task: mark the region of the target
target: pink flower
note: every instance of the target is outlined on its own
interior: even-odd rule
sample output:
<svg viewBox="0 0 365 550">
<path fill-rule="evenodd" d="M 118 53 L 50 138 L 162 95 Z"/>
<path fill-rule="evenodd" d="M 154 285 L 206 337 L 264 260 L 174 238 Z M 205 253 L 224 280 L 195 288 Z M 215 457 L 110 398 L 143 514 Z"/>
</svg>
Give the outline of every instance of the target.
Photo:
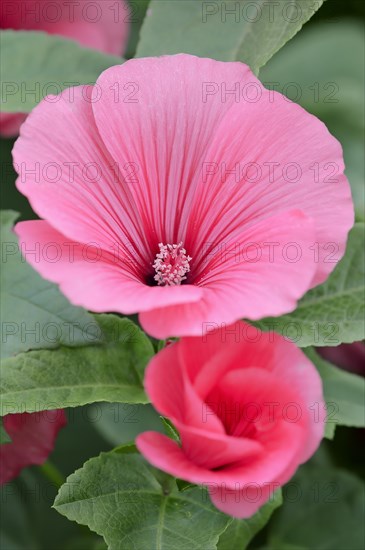
<svg viewBox="0 0 365 550">
<path fill-rule="evenodd" d="M 5 416 L 3 420 L 5 429 L 11 438 L 12 442 L 0 445 L 0 484 L 4 484 L 16 477 L 20 472 L 24 468 L 31 465 L 40 465 L 44 463 L 53 449 L 57 435 L 60 429 L 66 425 L 67 421 L 64 411 L 60 410 L 45 411 L 33 413 L 10 414 Z"/>
<path fill-rule="evenodd" d="M 127 314 L 139 312 L 142 327 L 156 338 L 201 334 L 209 323 L 231 323 L 245 316 L 252 320 L 291 312 L 304 292 L 325 280 L 344 253 L 347 234 L 354 221 L 351 192 L 345 175 L 341 147 L 320 121 L 278 93 L 266 90 L 244 64 L 219 62 L 182 54 L 157 58 L 134 59 L 104 71 L 94 88 L 76 87 L 41 103 L 30 115 L 14 148 L 14 162 L 19 175 L 17 186 L 43 221 L 22 222 L 16 226 L 25 257 L 45 278 L 57 282 L 70 301 L 96 312 L 112 311 Z M 300 173 L 299 181 L 293 182 L 293 170 Z M 239 97 L 228 90 L 241 90 Z M 250 99 L 255 90 L 258 100 Z"/>
<path fill-rule="evenodd" d="M 270 498 L 275 490 L 290 479 L 299 465 L 307 460 L 316 450 L 323 436 L 325 413 L 321 380 L 314 366 L 298 348 L 277 334 L 261 333 L 242 321 L 234 325 L 213 332 L 202 338 L 184 338 L 159 352 L 148 364 L 145 379 L 145 387 L 152 403 L 159 412 L 171 420 L 181 436 L 181 445 L 158 432 L 146 432 L 138 436 L 136 443 L 139 450 L 154 466 L 184 480 L 207 486 L 213 503 L 221 511 L 238 518 L 250 517 Z"/>
<path fill-rule="evenodd" d="M 105 0 L 94 2 L 87 0 L 77 0 L 76 2 L 60 0 L 6 0 L 3 4 L 0 14 L 0 29 L 43 31 L 52 34 L 61 35 L 77 41 L 83 46 L 88 47 L 112 54 L 120 55 L 124 52 L 127 42 L 129 31 L 129 10 L 126 0 Z M 27 115 L 23 113 L 0 113 L 0 136 L 11 137 L 17 135 L 20 127 Z"/>
</svg>

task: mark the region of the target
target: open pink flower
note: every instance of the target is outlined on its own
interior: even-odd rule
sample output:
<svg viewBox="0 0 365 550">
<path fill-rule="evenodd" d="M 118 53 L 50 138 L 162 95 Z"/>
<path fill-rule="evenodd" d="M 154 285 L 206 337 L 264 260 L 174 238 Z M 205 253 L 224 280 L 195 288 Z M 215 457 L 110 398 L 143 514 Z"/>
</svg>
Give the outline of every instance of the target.
<svg viewBox="0 0 365 550">
<path fill-rule="evenodd" d="M 87 0 L 51 0 L 7 0 L 3 3 L 0 15 L 0 29 L 45 31 L 50 34 L 61 35 L 74 40 L 85 46 L 111 54 L 120 55 L 124 52 L 129 34 L 129 9 L 126 0 L 102 0 L 94 3 Z M 10 137 L 18 134 L 20 126 L 24 121 L 27 115 L 23 113 L 0 113 L 0 135 Z"/>
<path fill-rule="evenodd" d="M 210 333 L 203 338 L 187 337 L 159 352 L 148 364 L 145 379 L 146 391 L 157 410 L 172 421 L 181 436 L 181 445 L 158 432 L 146 432 L 138 436 L 136 443 L 139 450 L 153 465 L 179 478 L 207 486 L 213 503 L 217 508 L 230 515 L 240 518 L 250 517 L 270 498 L 275 490 L 290 479 L 299 465 L 307 460 L 316 450 L 323 436 L 325 411 L 320 377 L 314 366 L 295 345 L 276 334 L 262 333 L 242 321 L 236 324 Z"/>
<path fill-rule="evenodd" d="M 66 417 L 63 409 L 47 411 L 32 413 L 23 413 L 6 415 L 3 420 L 5 429 L 11 438 L 12 442 L 0 445 L 0 484 L 4 484 L 16 477 L 20 472 L 24 468 L 31 465 L 40 465 L 44 463 L 54 448 L 56 438 L 60 429 L 66 425 Z"/>
<path fill-rule="evenodd" d="M 13 150 L 15 166 L 19 174 L 17 186 L 43 221 L 22 222 L 16 226 L 25 257 L 44 277 L 57 283 L 72 302 L 97 312 L 140 313 L 140 321 L 145 330 L 157 338 L 201 334 L 203 323 L 231 323 L 243 317 L 254 319 L 290 312 L 307 289 L 324 281 L 343 254 L 348 232 L 353 223 L 353 209 L 349 185 L 345 176 L 341 147 L 320 121 L 278 93 L 266 90 L 243 63 L 226 63 L 183 54 L 158 58 L 135 59 L 104 71 L 94 88 L 77 87 L 42 102 L 30 115 Z M 328 168 L 335 169 L 339 172 L 330 179 Z M 258 99 L 251 100 L 254 89 Z"/>
</svg>

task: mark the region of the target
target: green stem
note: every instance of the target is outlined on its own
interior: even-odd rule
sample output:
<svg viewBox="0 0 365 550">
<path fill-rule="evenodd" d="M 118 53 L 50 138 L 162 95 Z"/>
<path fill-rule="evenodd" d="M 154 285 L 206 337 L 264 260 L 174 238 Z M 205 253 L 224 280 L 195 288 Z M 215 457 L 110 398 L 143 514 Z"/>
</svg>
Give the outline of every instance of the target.
<svg viewBox="0 0 365 550">
<path fill-rule="evenodd" d="M 40 466 L 40 470 L 45 477 L 49 480 L 58 488 L 59 488 L 66 482 L 65 478 L 55 465 L 50 462 L 51 461 L 47 461 L 42 465 Z"/>
</svg>

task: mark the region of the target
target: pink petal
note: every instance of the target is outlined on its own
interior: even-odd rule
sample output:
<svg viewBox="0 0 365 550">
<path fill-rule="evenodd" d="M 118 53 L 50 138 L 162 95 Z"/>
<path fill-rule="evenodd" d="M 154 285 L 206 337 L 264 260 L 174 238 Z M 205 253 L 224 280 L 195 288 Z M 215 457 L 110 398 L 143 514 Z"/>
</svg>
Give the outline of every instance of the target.
<svg viewBox="0 0 365 550">
<path fill-rule="evenodd" d="M 237 239 L 242 232 L 242 228 L 293 209 L 299 209 L 315 223 L 316 237 L 312 244 L 318 243 L 319 257 L 316 263 L 316 271 L 312 281 L 312 287 L 324 281 L 344 253 L 348 232 L 355 221 L 349 183 L 343 174 L 344 166 L 341 145 L 328 131 L 322 122 L 280 94 L 267 91 L 254 76 L 250 74 L 250 83 L 257 91 L 259 100 L 252 102 L 241 100 L 232 104 L 229 115 L 224 118 L 215 132 L 205 156 L 205 166 L 210 162 L 216 173 L 204 178 L 203 172 L 189 219 L 185 245 L 195 259 L 207 243 L 219 243 Z M 211 98 L 210 105 L 214 109 L 214 102 L 221 102 L 218 94 Z M 291 225 L 287 226 L 287 236 L 290 241 Z M 312 259 L 316 252 L 312 249 Z"/>
<path fill-rule="evenodd" d="M 96 122 L 100 133 L 114 160 L 121 166 L 134 162 L 137 170 L 137 179 L 131 188 L 146 233 L 153 247 L 157 236 L 158 242 L 177 243 L 184 240 L 185 229 L 195 197 L 195 193 L 199 182 L 201 166 L 217 128 L 232 105 L 234 98 L 230 98 L 225 104 L 216 102 L 213 106 L 202 101 L 202 90 L 205 83 L 223 81 L 233 85 L 236 80 L 245 81 L 251 74 L 248 67 L 239 63 L 219 63 L 213 60 L 181 54 L 176 56 L 166 56 L 158 58 L 133 59 L 120 66 L 112 67 L 104 72 L 97 81 L 97 86 L 101 91 L 100 100 L 93 103 Z"/>
<path fill-rule="evenodd" d="M 141 283 L 134 273 L 128 258 L 116 257 L 93 244 L 85 245 L 71 240 L 54 229 L 48 222 L 42 221 L 19 222 L 15 227 L 15 231 L 20 240 L 21 249 L 28 262 L 45 278 L 59 284 L 62 291 L 74 304 L 79 305 L 97 312 L 112 311 L 120 311 L 126 314 L 133 313 L 136 309 L 140 310 L 153 308 L 157 303 L 167 305 L 181 301 L 193 301 L 199 299 L 201 291 L 198 287 L 190 286 L 185 287 L 177 286 L 171 288 L 172 292 L 167 292 L 167 287 L 151 287 Z"/>
<path fill-rule="evenodd" d="M 12 440 L 11 442 L 0 446 L 0 484 L 6 483 L 17 476 L 23 468 L 32 465 L 39 465 L 44 463 L 54 448 L 56 438 L 60 429 L 66 425 L 67 421 L 64 411 L 62 410 L 45 411 L 33 413 L 11 414 L 4 417 L 4 427 Z"/>
<path fill-rule="evenodd" d="M 278 377 L 284 377 L 288 385 L 300 396 L 302 401 L 305 405 L 311 420 L 307 429 L 307 441 L 302 450 L 299 460 L 303 463 L 310 458 L 317 449 L 324 435 L 325 423 L 325 419 L 327 415 L 327 411 L 323 395 L 323 386 L 321 378 L 317 370 L 312 363 L 299 348 L 294 345 L 290 345 L 283 337 L 275 334 L 275 350 L 273 360 L 269 366 Z"/>
<path fill-rule="evenodd" d="M 190 481 L 193 483 L 212 482 L 216 478 L 217 474 L 196 465 L 187 458 L 185 454 L 176 442 L 164 435 L 156 432 L 145 432 L 137 436 L 136 441 L 136 446 L 143 456 L 154 466 L 176 477 Z"/>
<path fill-rule="evenodd" d="M 144 238 L 134 215 L 135 208 L 126 184 L 116 179 L 116 175 L 111 168 L 113 161 L 106 150 L 95 126 L 91 105 L 85 98 L 90 96 L 92 88 L 81 86 L 66 90 L 60 95 L 43 100 L 31 113 L 22 127 L 22 132 L 13 149 L 13 155 L 15 166 L 19 174 L 17 181 L 18 190 L 27 197 L 36 213 L 50 222 L 53 227 L 71 239 L 86 243 L 93 242 L 106 250 L 115 250 L 116 245 L 120 245 L 122 251 L 129 250 L 129 255 L 133 253 L 136 261 L 140 261 Z M 49 139 L 49 127 L 52 127 L 53 139 Z"/>
<path fill-rule="evenodd" d="M 185 425 L 181 422 L 175 422 L 175 426 L 179 432 L 182 443 L 182 448 L 188 459 L 197 465 L 212 470 L 219 468 L 226 467 L 230 464 L 239 463 L 250 460 L 253 461 L 259 457 L 265 452 L 265 448 L 261 445 L 259 441 L 243 437 L 237 437 L 208 431 L 202 418 L 205 414 L 203 406 L 200 411 L 200 429 L 190 427 Z"/>
<path fill-rule="evenodd" d="M 190 380 L 199 396 L 204 400 L 211 389 L 224 374 L 227 370 L 239 362 L 242 366 L 246 366 L 246 355 L 250 353 L 249 348 L 246 350 L 246 341 L 250 334 L 250 330 L 254 329 L 255 341 L 257 338 L 258 329 L 242 321 L 238 321 L 235 325 L 219 327 L 216 323 L 211 323 L 206 332 L 201 338 L 193 337 L 187 337 L 181 338 L 178 342 L 176 350 L 179 358 L 179 362 Z M 231 345 L 227 345 L 228 341 Z"/>
<path fill-rule="evenodd" d="M 188 426 L 202 429 L 202 425 L 201 421 L 203 408 L 203 403 L 185 377 L 181 368 L 177 363 L 176 350 L 180 343 L 179 342 L 162 349 L 149 363 L 146 370 L 144 384 L 147 393 L 156 408 L 161 414 L 170 418 L 175 423 L 180 422 L 188 425 Z M 205 431 L 213 432 L 219 434 L 225 434 L 224 428 L 215 415 L 207 414 L 207 420 L 204 426 Z"/>
<path fill-rule="evenodd" d="M 243 321 L 238 321 L 233 325 L 211 326 L 209 332 L 201 338 L 193 337 L 183 337 L 178 343 L 179 361 L 183 366 L 197 393 L 204 400 L 225 374 L 238 366 L 243 369 L 254 365 L 259 368 L 268 369 L 273 362 L 276 338 L 281 338 L 271 333 L 264 333 L 259 329 Z M 289 347 L 291 344 L 286 342 Z"/>
<path fill-rule="evenodd" d="M 300 394 L 293 390 L 286 380 L 274 376 L 262 369 L 252 366 L 228 371 L 207 397 L 206 402 L 219 415 L 232 439 L 236 440 L 242 437 L 249 437 L 262 445 L 262 452 L 254 457 L 250 462 L 244 459 L 231 466 L 226 462 L 226 469 L 233 469 L 240 474 L 240 481 L 246 484 L 253 482 L 263 484 L 283 478 L 292 464 L 296 468 L 299 463 L 303 462 L 304 449 L 308 440 L 315 441 L 315 448 L 312 452 L 317 448 L 323 436 L 324 424 L 322 423 L 320 437 L 316 437 L 316 433 L 312 432 L 312 423 L 311 412 Z"/>
<path fill-rule="evenodd" d="M 178 478 L 186 480 L 196 484 L 205 485 L 216 487 L 223 483 L 229 489 L 236 489 L 238 484 L 241 486 L 256 484 L 259 486 L 272 485 L 276 483 L 280 485 L 289 480 L 296 470 L 297 465 L 287 467 L 285 460 L 285 450 L 281 450 L 282 457 L 276 456 L 275 461 L 282 460 L 282 468 L 281 476 L 278 480 L 271 476 L 266 466 L 266 476 L 263 470 L 260 472 L 260 465 L 253 460 L 253 465 L 248 461 L 247 467 L 243 466 L 235 466 L 214 470 L 210 470 L 196 464 L 188 458 L 183 450 L 177 443 L 166 436 L 157 432 L 150 431 L 138 435 L 136 439 L 136 446 L 143 456 L 154 466 Z M 288 431 L 288 436 L 293 430 L 293 426 Z"/>
<path fill-rule="evenodd" d="M 242 486 L 238 483 L 238 489 L 236 490 L 227 488 L 224 484 L 219 484 L 209 487 L 209 495 L 213 503 L 218 509 L 226 514 L 239 519 L 249 518 L 257 512 L 273 495 L 274 491 L 277 487 L 273 485 L 267 485 L 263 487 L 254 484 L 251 486 Z"/>
</svg>

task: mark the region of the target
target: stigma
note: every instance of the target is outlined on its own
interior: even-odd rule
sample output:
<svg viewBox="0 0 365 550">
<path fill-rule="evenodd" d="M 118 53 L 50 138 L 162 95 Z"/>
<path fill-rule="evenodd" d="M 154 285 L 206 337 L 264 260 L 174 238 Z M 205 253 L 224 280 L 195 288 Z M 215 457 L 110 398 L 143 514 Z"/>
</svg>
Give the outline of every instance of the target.
<svg viewBox="0 0 365 550">
<path fill-rule="evenodd" d="M 186 275 L 190 270 L 190 262 L 192 258 L 188 256 L 182 242 L 178 244 L 167 244 L 159 243 L 160 252 L 156 254 L 156 257 L 153 266 L 155 273 L 154 279 L 159 286 L 169 286 L 180 285 L 183 281 L 187 279 Z"/>
</svg>

